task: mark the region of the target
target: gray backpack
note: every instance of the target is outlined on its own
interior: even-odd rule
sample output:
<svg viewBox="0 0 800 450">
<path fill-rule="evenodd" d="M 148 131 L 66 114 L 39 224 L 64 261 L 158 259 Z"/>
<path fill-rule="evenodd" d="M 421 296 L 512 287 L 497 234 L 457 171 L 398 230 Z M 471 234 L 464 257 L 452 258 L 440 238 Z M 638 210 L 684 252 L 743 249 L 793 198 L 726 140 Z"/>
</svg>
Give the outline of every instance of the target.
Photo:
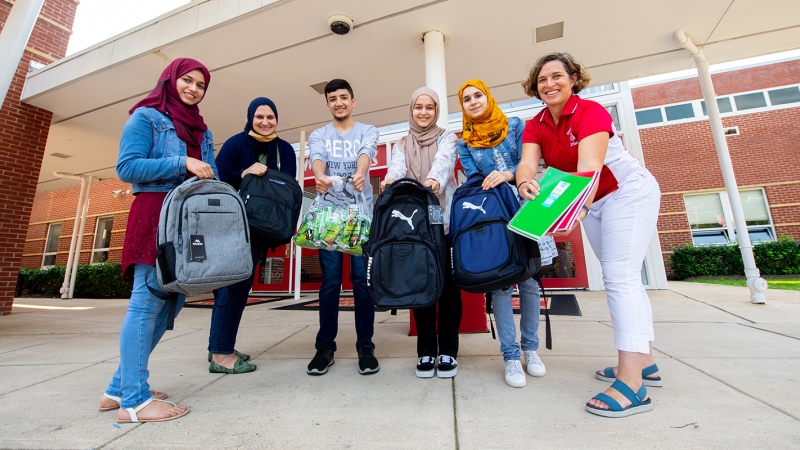
<svg viewBox="0 0 800 450">
<path fill-rule="evenodd" d="M 253 271 L 251 254 L 249 230 L 243 201 L 231 186 L 221 181 L 192 177 L 169 192 L 162 205 L 157 236 L 158 254 L 156 263 L 157 277 L 162 289 L 169 292 L 197 295 L 227 286 L 249 278 Z"/>
</svg>

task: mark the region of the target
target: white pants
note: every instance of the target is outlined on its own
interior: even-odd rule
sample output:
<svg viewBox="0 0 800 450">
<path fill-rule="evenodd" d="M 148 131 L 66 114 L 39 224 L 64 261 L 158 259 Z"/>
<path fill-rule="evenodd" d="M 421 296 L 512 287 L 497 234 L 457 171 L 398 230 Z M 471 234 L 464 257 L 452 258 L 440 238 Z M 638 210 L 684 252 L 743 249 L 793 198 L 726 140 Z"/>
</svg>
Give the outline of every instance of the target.
<svg viewBox="0 0 800 450">
<path fill-rule="evenodd" d="M 642 168 L 619 182 L 619 189 L 593 204 L 590 213 L 583 221 L 584 229 L 592 247 L 601 264 L 608 305 L 614 330 L 616 349 L 627 352 L 649 353 L 649 343 L 654 340 L 651 304 L 641 281 L 642 264 L 657 224 L 661 193 L 656 180 L 646 169 Z"/>
</svg>

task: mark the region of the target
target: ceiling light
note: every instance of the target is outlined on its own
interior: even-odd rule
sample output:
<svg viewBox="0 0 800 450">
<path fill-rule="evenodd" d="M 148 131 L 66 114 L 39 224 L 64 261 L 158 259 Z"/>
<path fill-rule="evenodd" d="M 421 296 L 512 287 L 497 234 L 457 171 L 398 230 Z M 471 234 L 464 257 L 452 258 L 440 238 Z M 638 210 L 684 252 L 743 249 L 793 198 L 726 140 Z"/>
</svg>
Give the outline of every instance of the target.
<svg viewBox="0 0 800 450">
<path fill-rule="evenodd" d="M 324 89 L 327 84 L 330 81 L 323 81 L 309 85 L 315 91 L 321 95 L 325 95 Z"/>
<path fill-rule="evenodd" d="M 51 156 L 63 159 L 71 158 L 73 156 L 61 153 L 51 153 L 50 156 Z"/>
<path fill-rule="evenodd" d="M 564 21 L 556 23 L 542 26 L 534 28 L 534 44 L 557 39 L 564 37 Z"/>
</svg>

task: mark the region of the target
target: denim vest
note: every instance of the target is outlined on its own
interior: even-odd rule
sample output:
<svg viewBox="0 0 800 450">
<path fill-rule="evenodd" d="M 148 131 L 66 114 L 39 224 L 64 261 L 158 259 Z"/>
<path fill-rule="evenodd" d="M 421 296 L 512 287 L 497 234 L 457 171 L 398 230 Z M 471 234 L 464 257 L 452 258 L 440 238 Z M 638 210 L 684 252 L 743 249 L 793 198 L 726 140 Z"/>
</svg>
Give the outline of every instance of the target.
<svg viewBox="0 0 800 450">
<path fill-rule="evenodd" d="M 459 155 L 465 172 L 468 177 L 475 173 L 480 173 L 487 175 L 494 170 L 502 171 L 509 171 L 515 174 L 521 157 L 522 135 L 524 124 L 522 120 L 512 116 L 508 121 L 508 131 L 505 139 L 494 148 L 472 148 L 463 139 L 459 139 L 458 144 Z"/>
<path fill-rule="evenodd" d="M 185 164 L 187 151 L 185 142 L 178 138 L 174 125 L 169 117 L 154 109 L 146 107 L 142 107 L 135 110 L 125 124 L 120 143 L 119 154 L 116 169 L 121 181 L 132 184 L 133 195 L 142 192 L 167 192 L 183 182 L 186 174 Z M 218 174 L 214 159 L 212 133 L 206 129 L 200 148 L 203 161 L 211 165 L 214 174 L 218 179 Z"/>
</svg>

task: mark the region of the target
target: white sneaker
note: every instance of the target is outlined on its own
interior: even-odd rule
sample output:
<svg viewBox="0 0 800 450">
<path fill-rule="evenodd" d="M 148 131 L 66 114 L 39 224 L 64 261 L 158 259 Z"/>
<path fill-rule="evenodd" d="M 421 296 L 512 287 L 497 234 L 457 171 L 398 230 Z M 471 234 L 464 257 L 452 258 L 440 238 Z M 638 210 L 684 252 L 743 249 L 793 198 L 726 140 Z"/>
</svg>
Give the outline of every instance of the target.
<svg viewBox="0 0 800 450">
<path fill-rule="evenodd" d="M 505 362 L 506 368 L 505 379 L 507 384 L 512 387 L 516 387 L 520 388 L 526 386 L 526 377 L 521 364 L 519 360 L 510 360 Z"/>
<path fill-rule="evenodd" d="M 524 352 L 527 365 L 527 371 L 531 376 L 538 377 L 542 377 L 546 375 L 546 369 L 543 363 L 537 354 L 535 350 L 528 350 Z"/>
</svg>

